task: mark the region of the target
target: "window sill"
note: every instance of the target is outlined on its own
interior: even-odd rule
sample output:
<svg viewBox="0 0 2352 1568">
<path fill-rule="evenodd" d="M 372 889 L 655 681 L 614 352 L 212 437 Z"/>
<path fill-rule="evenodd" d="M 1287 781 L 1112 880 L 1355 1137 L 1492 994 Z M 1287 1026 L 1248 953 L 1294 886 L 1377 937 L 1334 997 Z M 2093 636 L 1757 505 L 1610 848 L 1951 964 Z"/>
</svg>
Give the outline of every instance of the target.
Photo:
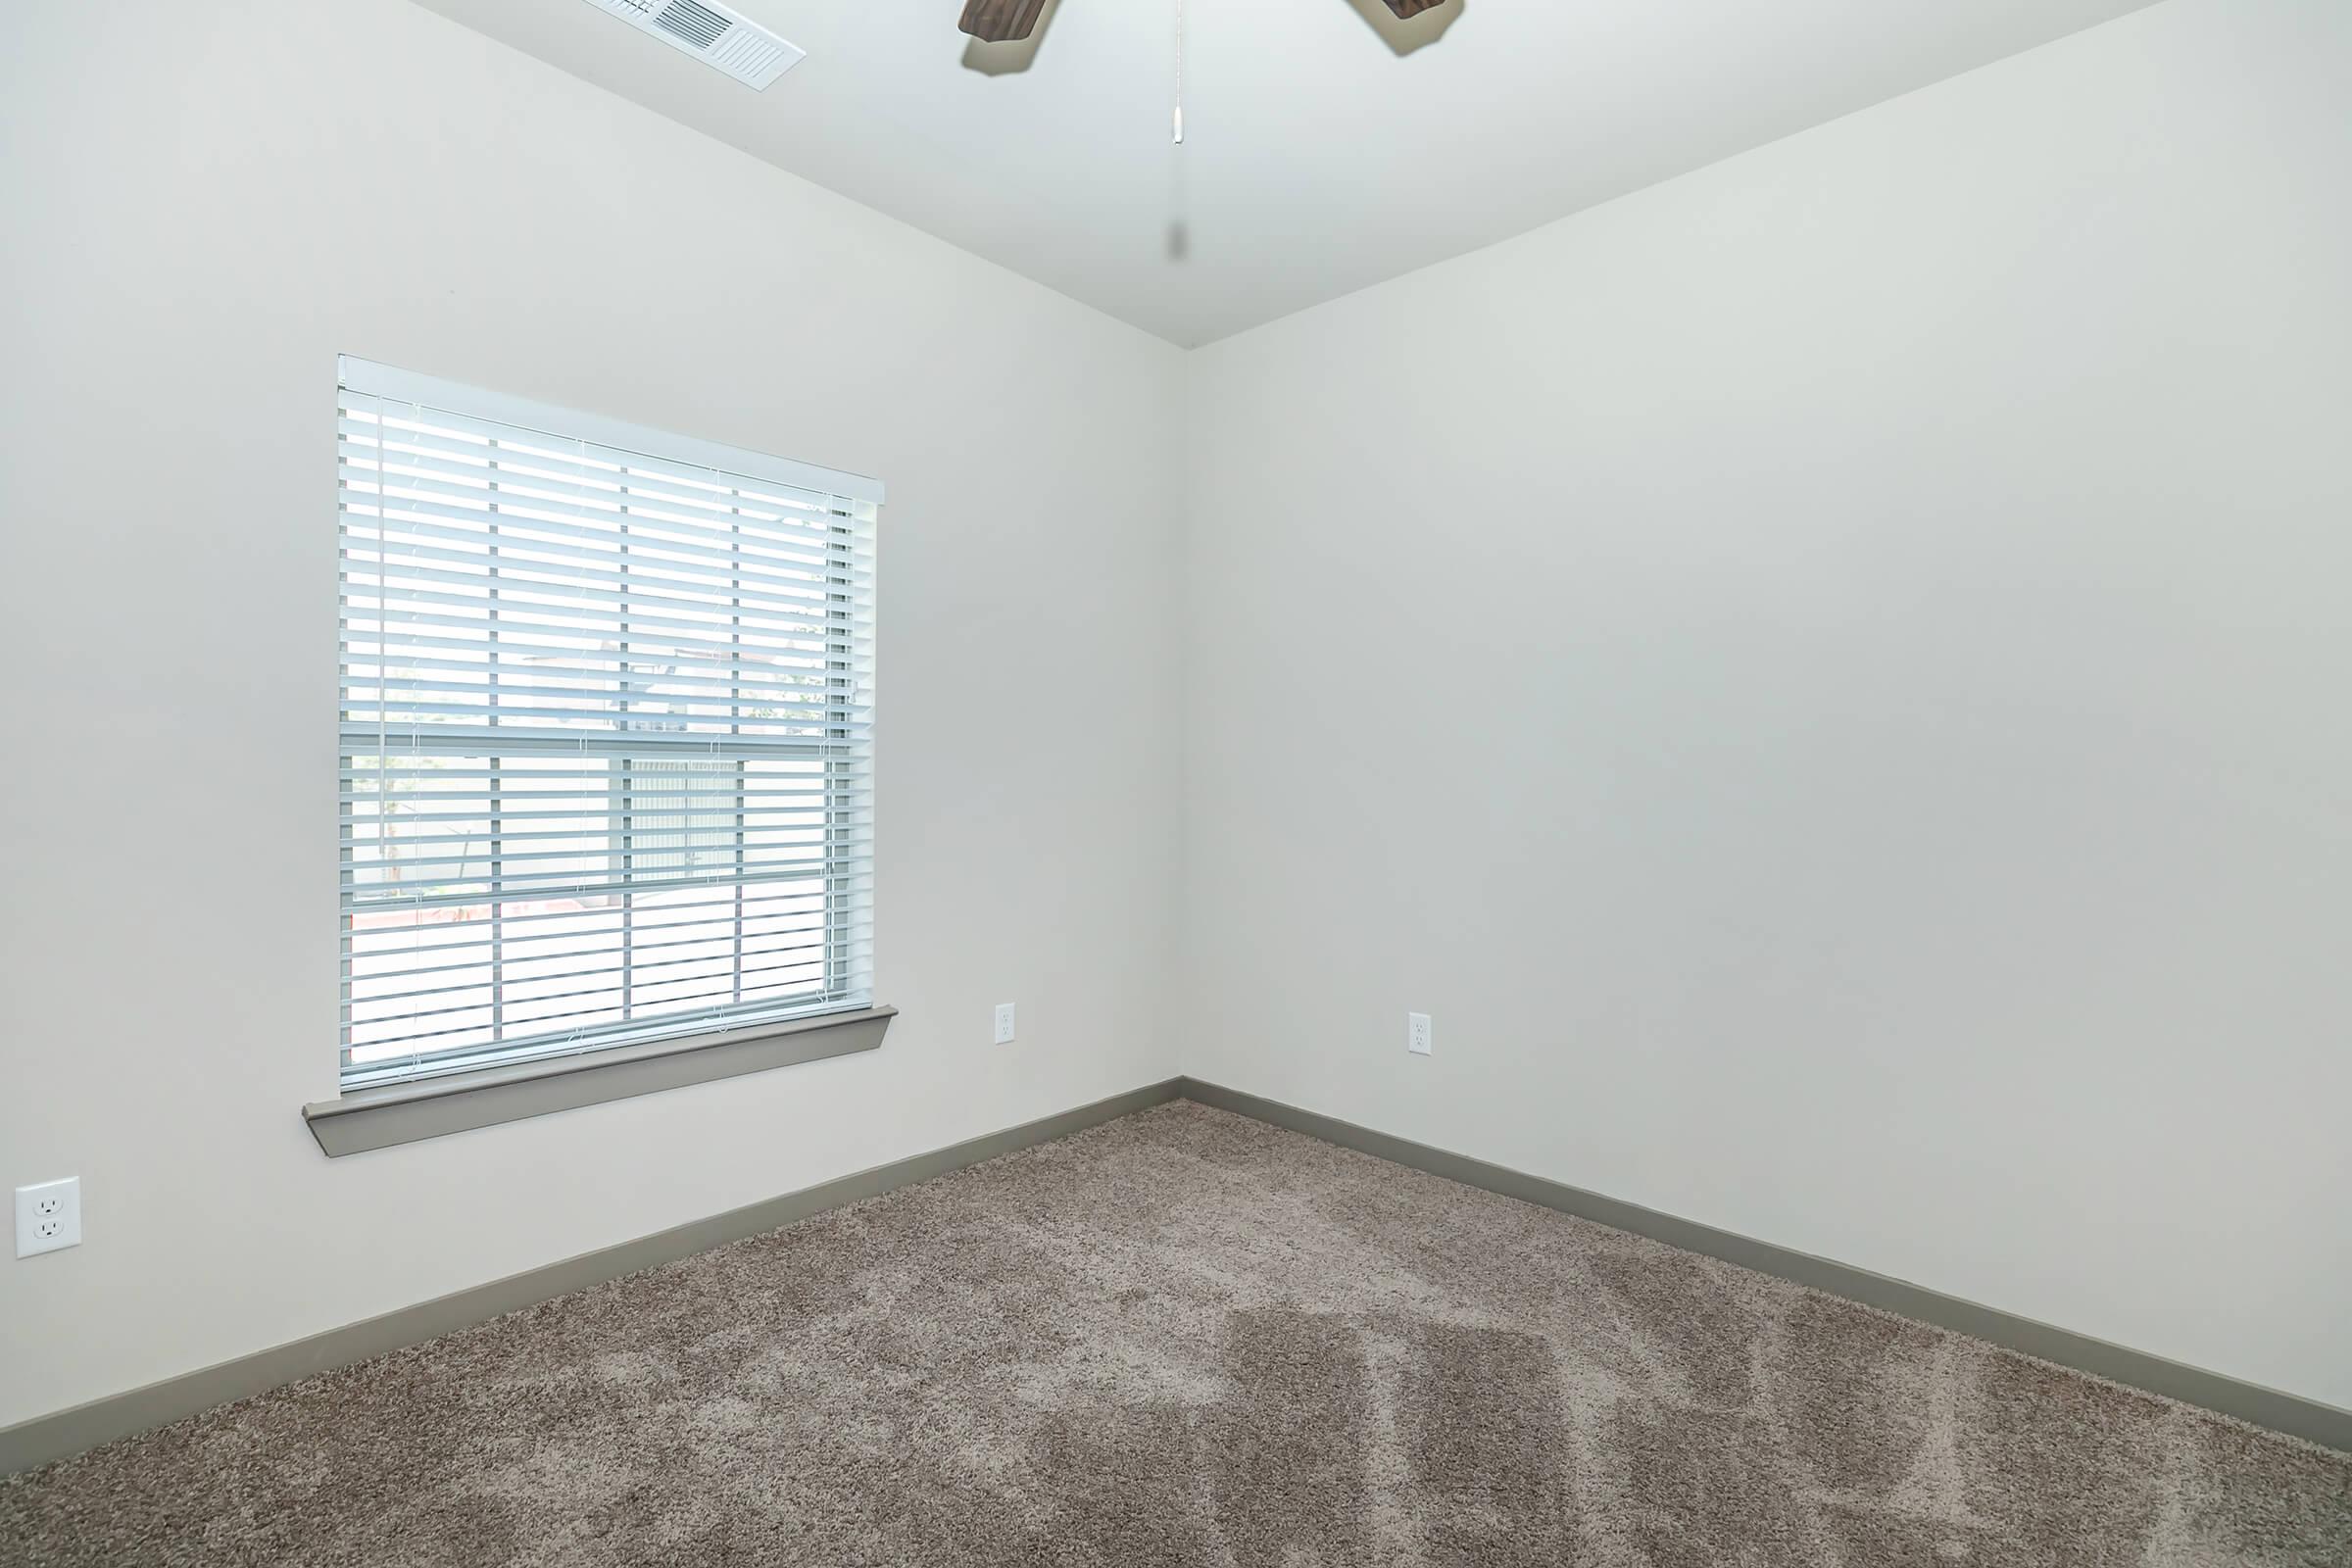
<svg viewBox="0 0 2352 1568">
<path fill-rule="evenodd" d="M 302 1115 L 324 1154 L 334 1157 L 698 1083 L 878 1048 L 897 1009 L 882 1006 L 790 1020 L 721 1033 L 601 1050 L 510 1066 L 357 1091 L 303 1106 Z"/>
</svg>

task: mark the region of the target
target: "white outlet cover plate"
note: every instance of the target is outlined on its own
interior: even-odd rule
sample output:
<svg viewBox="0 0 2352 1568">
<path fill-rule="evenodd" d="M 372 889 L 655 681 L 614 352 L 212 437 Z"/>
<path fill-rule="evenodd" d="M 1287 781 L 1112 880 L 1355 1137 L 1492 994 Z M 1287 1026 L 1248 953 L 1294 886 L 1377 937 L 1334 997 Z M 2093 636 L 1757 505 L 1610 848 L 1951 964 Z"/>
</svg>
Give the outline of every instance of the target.
<svg viewBox="0 0 2352 1568">
<path fill-rule="evenodd" d="M 16 1255 L 20 1258 L 80 1245 L 82 1237 L 79 1184 L 77 1176 L 15 1189 L 16 1232 Z"/>
<path fill-rule="evenodd" d="M 1432 1028 L 1430 1014 L 1408 1013 L 1408 1034 L 1407 1045 L 1409 1053 L 1427 1055 L 1432 1054 Z"/>
<path fill-rule="evenodd" d="M 995 1043 L 1000 1044 L 1011 1043 L 1015 1037 L 1015 1004 L 1011 1003 L 998 1004 L 995 1011 Z"/>
</svg>

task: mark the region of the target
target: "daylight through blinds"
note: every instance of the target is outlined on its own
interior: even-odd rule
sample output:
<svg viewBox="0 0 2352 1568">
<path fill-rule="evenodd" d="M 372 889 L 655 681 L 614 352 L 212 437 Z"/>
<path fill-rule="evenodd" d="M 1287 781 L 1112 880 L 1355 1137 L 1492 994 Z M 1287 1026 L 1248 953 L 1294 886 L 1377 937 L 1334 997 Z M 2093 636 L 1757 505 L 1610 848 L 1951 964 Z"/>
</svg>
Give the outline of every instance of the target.
<svg viewBox="0 0 2352 1568">
<path fill-rule="evenodd" d="M 338 413 L 341 585 L 342 1061 L 347 1086 L 861 1005 L 870 998 L 873 522 L 879 491 L 872 482 L 534 409 L 346 360 Z M 662 455 L 746 459 L 742 471 Z"/>
</svg>

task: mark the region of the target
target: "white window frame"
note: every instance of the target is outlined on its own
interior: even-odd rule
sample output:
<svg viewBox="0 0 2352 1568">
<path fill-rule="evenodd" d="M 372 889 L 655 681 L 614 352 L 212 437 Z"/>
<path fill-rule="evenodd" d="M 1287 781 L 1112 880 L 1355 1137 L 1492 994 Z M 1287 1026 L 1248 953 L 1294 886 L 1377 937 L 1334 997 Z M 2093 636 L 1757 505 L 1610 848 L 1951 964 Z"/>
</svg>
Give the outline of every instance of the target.
<svg viewBox="0 0 2352 1568">
<path fill-rule="evenodd" d="M 430 1080 L 490 1073 L 511 1084 L 516 1070 L 535 1062 L 606 1053 L 640 1063 L 651 1054 L 707 1041 L 734 1048 L 766 1025 L 785 1025 L 833 1013 L 870 1015 L 871 1008 L 873 578 L 873 534 L 883 490 L 878 480 L 720 444 L 654 431 L 611 417 L 536 403 L 342 355 L 338 362 L 338 677 L 339 793 L 342 803 L 340 896 L 342 942 L 340 1081 L 344 1096 L 393 1090 Z M 384 543 L 410 531 L 377 526 L 385 509 L 397 519 L 416 516 L 400 503 L 421 492 L 402 484 L 399 425 L 375 422 L 379 419 L 449 421 L 469 432 L 522 433 L 543 447 L 575 449 L 582 465 L 619 462 L 627 473 L 685 474 L 690 482 L 723 487 L 740 514 L 757 505 L 746 496 L 791 495 L 804 509 L 791 514 L 799 538 L 824 538 L 822 582 L 798 590 L 824 601 L 821 696 L 811 700 L 808 720 L 762 718 L 780 733 L 760 736 L 742 733 L 752 721 L 728 724 L 716 734 L 717 720 L 698 716 L 675 735 L 628 723 L 628 694 L 633 688 L 625 640 L 613 683 L 621 695 L 609 732 L 592 716 L 513 717 L 498 706 L 493 675 L 486 700 L 463 692 L 450 712 L 415 713 L 417 699 L 395 700 L 398 635 L 390 631 L 404 602 L 399 562 L 401 546 Z M 482 792 L 492 845 L 523 835 L 499 831 L 503 810 L 497 758 L 527 758 L 537 753 L 580 760 L 583 767 L 606 766 L 618 778 L 683 771 L 697 760 L 731 768 L 735 789 L 717 792 L 732 801 L 732 869 L 674 876 L 660 887 L 735 888 L 735 909 L 743 908 L 743 888 L 758 879 L 758 863 L 746 853 L 746 808 L 745 770 L 758 763 L 796 765 L 822 779 L 822 827 L 799 830 L 819 835 L 818 850 L 799 864 L 821 865 L 821 872 L 787 885 L 822 884 L 822 977 L 811 994 L 765 1001 L 725 1001 L 631 1019 L 625 1002 L 618 1020 L 536 1030 L 505 1027 L 501 1004 L 508 967 L 501 943 L 492 939 L 487 987 L 444 987 L 449 994 L 416 996 L 417 1021 L 434 1024 L 422 1004 L 463 1003 L 486 988 L 493 1039 L 486 1042 L 453 1029 L 466 1043 L 448 1047 L 430 1046 L 431 1030 L 416 1031 L 417 1044 L 399 1056 L 355 1060 L 355 920 L 388 908 L 421 910 L 432 905 L 487 908 L 494 932 L 519 900 L 507 880 L 509 859 L 468 852 L 455 876 L 461 884 L 487 892 L 398 894 L 381 875 L 391 815 L 373 804 L 392 799 L 386 774 L 397 758 L 490 758 Z M 590 879 L 627 907 L 652 881 L 638 881 L 637 859 L 647 856 L 634 823 L 645 814 L 616 800 L 611 833 L 612 870 Z M 716 692 L 706 700 L 739 717 L 747 706 L 741 656 L 727 660 L 733 675 L 703 680 Z M 595 972 L 627 976 L 639 971 L 638 956 L 624 916 L 616 962 Z M 376 437 L 392 431 L 390 507 L 379 510 L 378 464 L 386 449 Z M 357 1009 L 368 1013 L 370 978 L 387 972 L 362 948 Z M 520 514 L 461 499 L 456 506 L 524 519 L 514 524 L 516 535 L 530 532 L 529 500 L 518 502 Z M 602 597 L 628 607 L 644 589 L 622 564 L 619 590 L 601 589 Z M 745 992 L 743 922 L 738 913 L 732 959 L 735 998 Z M 583 564 L 578 592 L 585 602 L 600 594 L 593 578 L 613 579 L 612 570 Z M 663 829 L 686 844 L 700 831 L 689 806 L 668 812 L 687 823 Z M 496 562 L 483 568 L 478 557 L 443 570 L 492 580 L 495 601 Z M 746 593 L 742 549 L 735 551 L 732 579 L 719 568 L 704 568 Z M 541 561 L 510 569 L 536 572 L 542 584 L 560 568 Z M 535 880 L 573 875 L 578 855 L 561 860 L 550 855 L 559 869 Z M 480 615 L 490 645 L 498 644 L 496 607 Z M 756 534 L 760 522 L 736 522 L 756 549 L 771 542 Z M 452 597 L 479 601 L 484 596 L 462 580 Z M 502 655 L 495 645 L 480 660 L 482 667 L 498 668 Z M 462 617 L 475 613 L 462 603 L 443 611 Z M 689 693 L 677 706 L 706 703 L 703 696 Z M 476 860 L 492 866 L 486 877 L 472 875 Z M 677 856 L 680 867 L 696 865 L 692 853 Z M 494 475 L 498 466 L 493 454 L 480 466 Z M 676 584 L 655 579 L 650 590 L 675 589 Z M 799 824 L 815 816 L 810 808 L 791 819 Z M 377 771 L 372 787 L 365 776 L 370 759 Z M 499 522 L 488 525 L 494 558 Z M 382 1023 L 386 1015 L 379 1003 L 369 1022 Z M 794 1060 L 817 1054 L 803 1043 Z M 467 791 L 452 805 L 470 810 Z M 445 532 L 473 527 L 474 523 L 444 524 Z M 533 886 L 534 893 L 583 891 Z M 446 562 L 460 553 L 444 549 L 436 553 Z M 473 1015 L 454 1006 L 448 1010 L 462 1018 Z M 754 850 L 754 854 L 783 855 L 782 850 Z M 587 792 L 564 787 L 567 799 Z M 448 978 L 421 972 L 418 981 Z M 624 627 L 631 610 L 618 610 Z M 626 466 L 643 459 L 644 469 Z M 517 552 L 531 548 L 518 538 Z"/>
</svg>

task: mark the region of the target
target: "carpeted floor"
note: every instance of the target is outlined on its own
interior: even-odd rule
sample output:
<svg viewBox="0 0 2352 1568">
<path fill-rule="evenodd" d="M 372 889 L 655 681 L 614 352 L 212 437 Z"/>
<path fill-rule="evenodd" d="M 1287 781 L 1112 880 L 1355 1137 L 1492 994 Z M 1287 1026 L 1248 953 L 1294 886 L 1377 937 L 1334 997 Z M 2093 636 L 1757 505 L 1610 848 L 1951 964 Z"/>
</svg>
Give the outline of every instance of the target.
<svg viewBox="0 0 2352 1568">
<path fill-rule="evenodd" d="M 186 1421 L 0 1485 L 0 1562 L 15 1564 L 710 1564 L 1497 1565 L 2284 1565 L 2352 1564 L 2352 1460 L 1759 1276 L 1183 1102 Z"/>
</svg>

